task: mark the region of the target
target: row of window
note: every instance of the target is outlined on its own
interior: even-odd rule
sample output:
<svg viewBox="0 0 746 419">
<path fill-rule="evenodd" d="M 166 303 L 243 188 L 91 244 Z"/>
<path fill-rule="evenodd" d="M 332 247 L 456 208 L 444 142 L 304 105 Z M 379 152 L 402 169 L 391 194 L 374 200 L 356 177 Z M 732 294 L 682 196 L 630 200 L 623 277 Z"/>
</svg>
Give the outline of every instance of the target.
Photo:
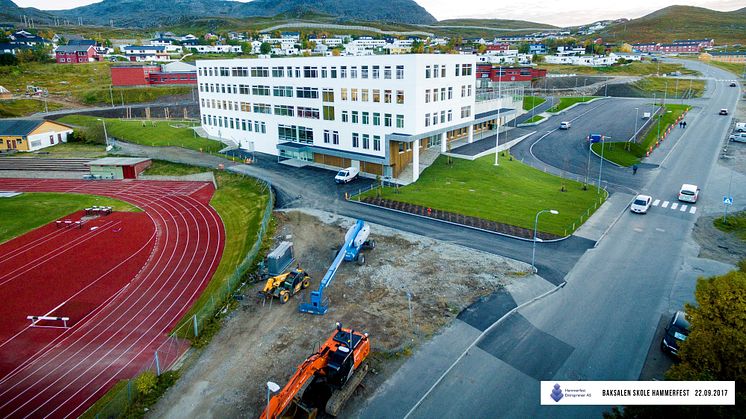
<svg viewBox="0 0 746 419">
<path fill-rule="evenodd" d="M 449 100 L 453 98 L 453 88 L 451 87 L 446 88 L 425 89 L 425 103 L 430 103 L 430 101 L 435 102 L 439 101 Z M 472 94 L 472 85 L 471 84 L 467 85 L 461 85 L 461 97 L 470 97 Z"/>
<path fill-rule="evenodd" d="M 381 89 L 361 89 L 353 88 L 349 89 L 349 96 L 347 88 L 341 88 L 340 96 L 342 101 L 357 101 L 366 102 L 371 101 L 375 103 L 381 103 Z M 390 88 L 383 90 L 383 103 L 392 103 L 393 92 Z M 396 90 L 396 104 L 404 104 L 404 90 Z"/>
<path fill-rule="evenodd" d="M 425 67 L 425 78 L 443 78 L 447 77 L 447 67 L 445 64 L 439 65 L 440 64 L 435 64 L 431 66 L 429 65 Z M 473 68 L 472 64 L 455 64 L 455 76 L 469 76 L 473 74 Z"/>
<path fill-rule="evenodd" d="M 270 91 L 274 97 L 287 97 L 310 98 L 315 99 L 319 97 L 318 88 L 304 87 L 296 87 L 295 89 L 291 86 L 276 86 L 272 87 L 265 85 L 243 85 L 199 83 L 199 92 L 210 93 L 237 94 L 263 96 L 270 96 Z M 333 91 L 332 93 L 332 101 L 333 99 Z"/>
<path fill-rule="evenodd" d="M 260 133 L 262 134 L 266 133 L 266 123 L 261 121 L 254 121 L 236 118 L 207 115 L 203 115 L 202 120 L 203 124 L 217 127 L 242 130 L 244 131 Z"/>
<path fill-rule="evenodd" d="M 295 78 L 338 78 L 387 79 L 404 79 L 404 65 L 393 66 L 366 65 L 364 66 L 333 66 L 329 67 L 307 66 L 279 66 L 267 67 L 263 66 L 253 67 L 199 67 L 198 71 L 200 76 L 241 77 L 271 77 L 276 78 L 280 77 Z M 442 69 L 445 71 L 445 64 Z"/>
<path fill-rule="evenodd" d="M 293 125 L 286 125 L 280 124 L 278 127 L 278 136 L 279 140 L 307 144 L 313 144 L 313 132 L 312 128 Z"/>
<path fill-rule="evenodd" d="M 342 111 L 342 122 L 345 123 L 349 122 L 355 124 L 362 123 L 360 124 L 367 125 L 371 124 L 371 115 L 372 117 L 372 126 L 381 126 L 381 113 L 375 112 L 371 114 L 370 112 L 346 111 Z M 383 116 L 383 126 L 388 127 L 392 127 L 392 114 L 386 113 Z M 396 128 L 404 128 L 404 115 L 396 114 Z"/>
<path fill-rule="evenodd" d="M 452 110 L 447 111 L 443 110 L 439 112 L 441 113 L 436 112 L 432 113 L 425 113 L 425 127 L 431 126 L 431 120 L 433 126 L 439 123 L 452 122 Z"/>
<path fill-rule="evenodd" d="M 362 149 L 366 150 L 370 149 L 370 134 L 364 134 L 352 133 L 352 148 L 361 148 L 361 138 L 362 140 Z M 373 135 L 373 151 L 380 151 L 381 143 L 381 138 L 377 135 Z"/>
</svg>

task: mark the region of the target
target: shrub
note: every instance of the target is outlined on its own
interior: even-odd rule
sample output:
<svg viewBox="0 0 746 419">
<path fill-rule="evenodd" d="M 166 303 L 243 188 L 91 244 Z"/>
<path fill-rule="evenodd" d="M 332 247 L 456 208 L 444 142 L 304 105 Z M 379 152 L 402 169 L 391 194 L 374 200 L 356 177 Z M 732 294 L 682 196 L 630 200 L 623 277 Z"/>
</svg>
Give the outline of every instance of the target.
<svg viewBox="0 0 746 419">
<path fill-rule="evenodd" d="M 137 393 L 141 395 L 146 396 L 153 392 L 157 385 L 158 381 L 158 377 L 154 373 L 149 371 L 145 371 L 136 378 L 135 383 Z"/>
</svg>

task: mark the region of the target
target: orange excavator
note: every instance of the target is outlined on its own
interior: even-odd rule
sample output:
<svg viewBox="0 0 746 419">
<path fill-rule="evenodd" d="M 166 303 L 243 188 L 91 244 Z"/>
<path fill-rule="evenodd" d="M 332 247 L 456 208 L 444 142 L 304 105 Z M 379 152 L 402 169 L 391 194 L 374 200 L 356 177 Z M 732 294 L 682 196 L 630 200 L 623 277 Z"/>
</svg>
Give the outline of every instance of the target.
<svg viewBox="0 0 746 419">
<path fill-rule="evenodd" d="M 284 388 L 271 398 L 260 419 L 293 418 L 315 418 L 320 410 L 335 417 L 346 401 L 362 381 L 368 370 L 368 365 L 364 362 L 370 352 L 370 341 L 367 333 L 356 332 L 352 329 L 344 329 L 338 322 L 336 330 L 319 349 L 301 364 Z"/>
</svg>

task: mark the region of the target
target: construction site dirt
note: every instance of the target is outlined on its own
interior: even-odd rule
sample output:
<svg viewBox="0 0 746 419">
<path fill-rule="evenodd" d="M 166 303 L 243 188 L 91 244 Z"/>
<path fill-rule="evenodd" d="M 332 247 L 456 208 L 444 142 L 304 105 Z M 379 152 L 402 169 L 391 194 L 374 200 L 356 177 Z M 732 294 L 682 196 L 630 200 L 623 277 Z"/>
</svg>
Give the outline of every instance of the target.
<svg viewBox="0 0 746 419">
<path fill-rule="evenodd" d="M 297 294 L 286 304 L 258 298 L 257 293 L 264 285 L 259 283 L 247 287 L 237 309 L 228 315 L 219 334 L 181 370 L 182 377 L 148 413 L 149 417 L 196 417 L 209 418 L 258 417 L 266 404 L 267 381 L 274 381 L 282 387 L 300 364 L 330 335 L 338 321 L 355 330 L 371 334 L 372 354 L 368 357 L 370 372 L 338 416 L 345 417 L 353 416 L 368 396 L 397 369 L 418 346 L 453 321 L 460 311 L 479 298 L 493 293 L 511 283 L 525 278 L 530 267 L 524 263 L 372 224 L 370 237 L 376 241 L 376 249 L 366 250 L 365 265 L 359 266 L 353 262 L 344 262 L 324 295 L 329 298 L 329 311 L 324 316 L 298 313 L 299 302 L 308 300 L 310 291 L 317 289 L 320 281 L 333 259 L 334 249 L 343 243 L 345 232 L 355 220 L 318 211 L 294 210 L 275 213 L 277 227 L 273 239 L 275 243 L 288 239 L 293 242 L 296 260 L 290 268 L 298 264 L 311 275 L 312 281 L 309 288 Z"/>
</svg>

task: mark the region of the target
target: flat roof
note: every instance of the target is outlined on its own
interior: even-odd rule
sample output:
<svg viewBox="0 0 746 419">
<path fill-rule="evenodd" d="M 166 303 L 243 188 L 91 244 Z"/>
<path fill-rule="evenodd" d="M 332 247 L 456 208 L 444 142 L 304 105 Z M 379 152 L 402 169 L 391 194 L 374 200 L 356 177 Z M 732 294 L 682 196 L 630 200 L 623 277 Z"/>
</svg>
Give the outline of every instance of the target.
<svg viewBox="0 0 746 419">
<path fill-rule="evenodd" d="M 88 166 L 120 166 L 133 165 L 152 160 L 149 158 L 142 158 L 120 157 L 107 157 L 84 163 Z"/>
</svg>

